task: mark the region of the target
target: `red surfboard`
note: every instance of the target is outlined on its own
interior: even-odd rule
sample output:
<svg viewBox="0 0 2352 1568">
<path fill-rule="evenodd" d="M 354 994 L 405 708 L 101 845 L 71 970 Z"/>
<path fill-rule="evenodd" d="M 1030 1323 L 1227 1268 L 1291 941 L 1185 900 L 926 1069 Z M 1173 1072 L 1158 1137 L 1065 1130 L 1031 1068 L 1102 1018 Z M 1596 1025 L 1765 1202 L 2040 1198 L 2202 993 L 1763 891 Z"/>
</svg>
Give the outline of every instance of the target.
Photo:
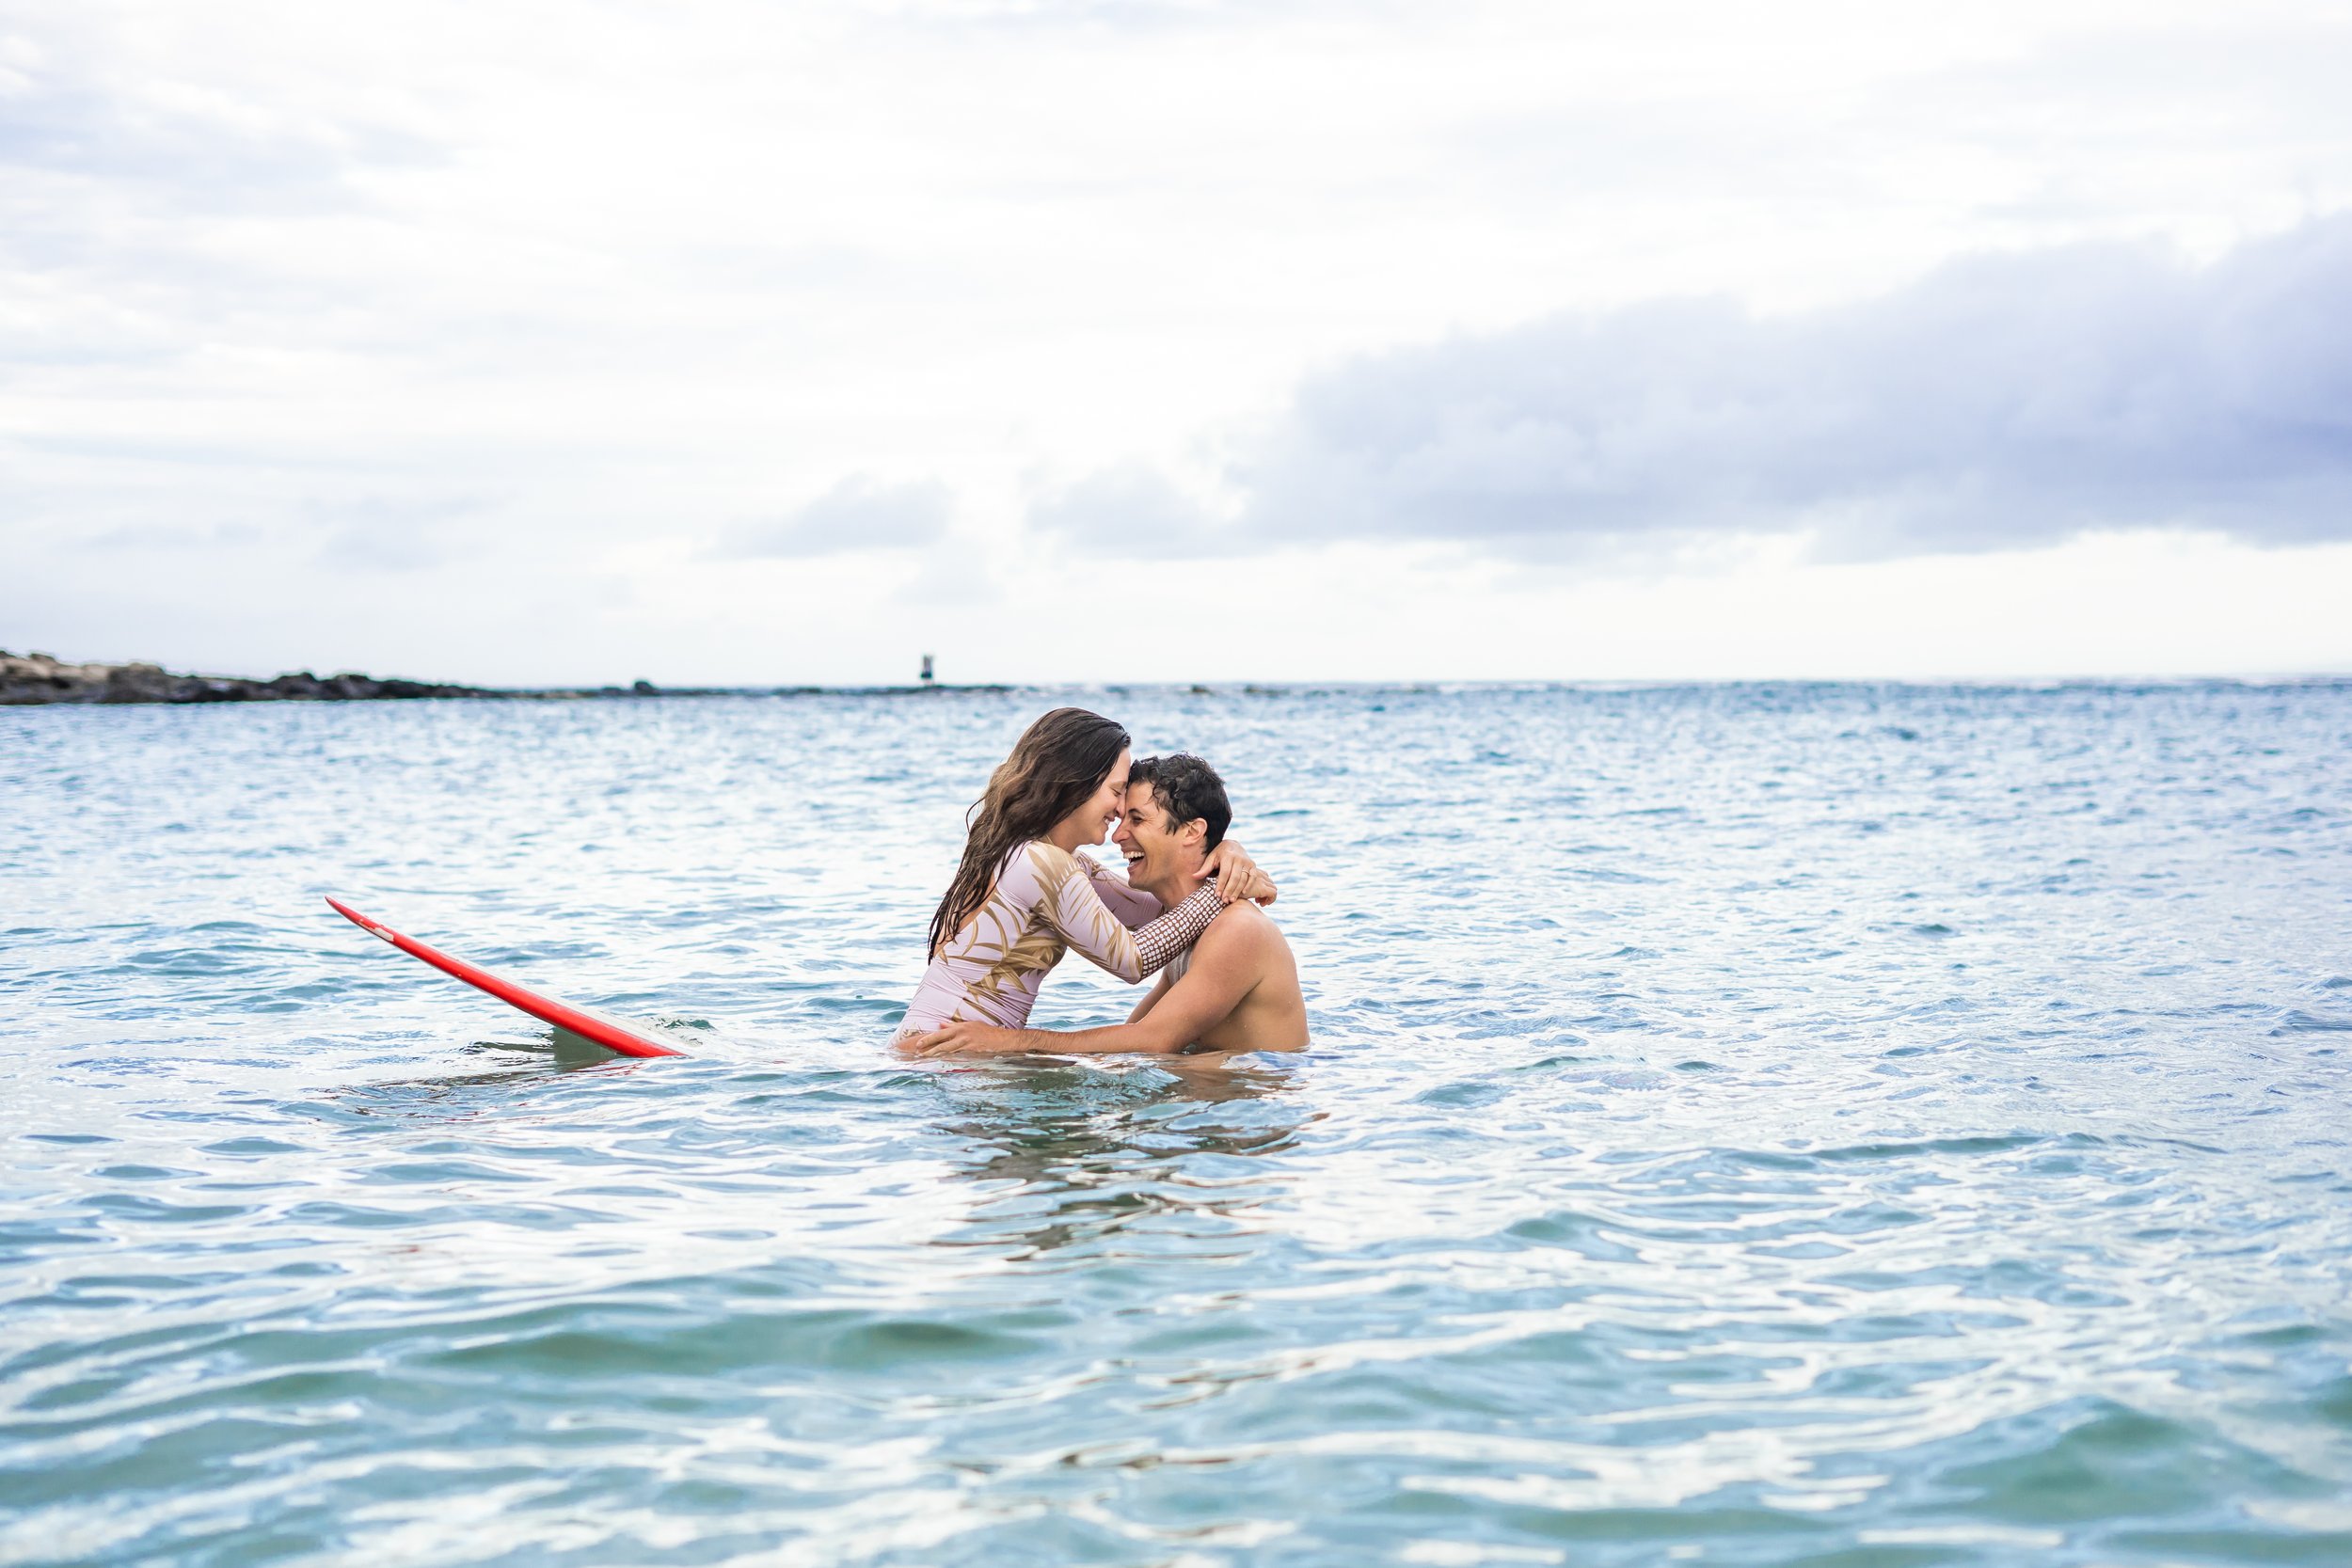
<svg viewBox="0 0 2352 1568">
<path fill-rule="evenodd" d="M 539 995 L 466 961 L 454 958 L 372 920 L 336 899 L 327 896 L 327 904 L 357 926 L 405 952 L 538 1019 L 623 1054 L 637 1057 L 677 1056 L 685 1053 L 619 1024 L 555 1000 Z"/>
</svg>

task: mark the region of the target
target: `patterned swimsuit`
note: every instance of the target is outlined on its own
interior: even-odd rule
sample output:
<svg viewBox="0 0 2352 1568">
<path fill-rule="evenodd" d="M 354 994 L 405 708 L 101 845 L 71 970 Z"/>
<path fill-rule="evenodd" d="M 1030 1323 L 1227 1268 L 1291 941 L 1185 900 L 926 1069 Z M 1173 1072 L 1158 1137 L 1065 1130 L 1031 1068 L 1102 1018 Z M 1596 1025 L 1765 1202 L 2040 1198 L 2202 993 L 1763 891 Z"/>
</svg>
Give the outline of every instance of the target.
<svg viewBox="0 0 2352 1568">
<path fill-rule="evenodd" d="M 1174 908 L 1142 923 L 1160 909 L 1159 901 L 1131 888 L 1089 858 L 1035 840 L 1007 852 L 988 898 L 930 960 L 897 1034 L 900 1039 L 961 1019 L 1017 1028 L 1024 1025 L 1045 974 L 1072 949 L 1128 983 L 1137 983 L 1189 948 L 1222 907 L 1214 883 L 1205 885 Z"/>
</svg>

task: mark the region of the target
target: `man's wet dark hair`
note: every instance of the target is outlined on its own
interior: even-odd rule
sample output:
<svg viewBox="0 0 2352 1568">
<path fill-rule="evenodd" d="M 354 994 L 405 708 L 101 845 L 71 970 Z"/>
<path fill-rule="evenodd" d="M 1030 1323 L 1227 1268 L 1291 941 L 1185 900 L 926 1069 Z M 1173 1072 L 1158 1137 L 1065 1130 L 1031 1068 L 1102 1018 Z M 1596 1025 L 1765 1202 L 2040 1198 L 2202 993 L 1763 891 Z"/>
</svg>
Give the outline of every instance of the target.
<svg viewBox="0 0 2352 1568">
<path fill-rule="evenodd" d="M 1198 817 L 1207 824 L 1203 850 L 1213 849 L 1222 841 L 1232 815 L 1222 779 L 1208 763 L 1195 755 L 1181 752 L 1132 761 L 1129 773 L 1129 784 L 1148 783 L 1172 831 Z"/>
</svg>

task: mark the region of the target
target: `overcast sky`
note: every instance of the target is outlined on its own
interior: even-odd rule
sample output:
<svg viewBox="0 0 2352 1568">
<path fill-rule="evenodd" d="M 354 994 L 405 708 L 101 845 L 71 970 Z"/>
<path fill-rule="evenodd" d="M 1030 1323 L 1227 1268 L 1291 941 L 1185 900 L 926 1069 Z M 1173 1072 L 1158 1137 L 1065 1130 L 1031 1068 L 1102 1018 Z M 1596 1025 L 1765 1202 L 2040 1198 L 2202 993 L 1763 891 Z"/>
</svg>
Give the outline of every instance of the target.
<svg viewBox="0 0 2352 1568">
<path fill-rule="evenodd" d="M 665 4 L 135 5 L 0 3 L 0 646 L 243 673 L 310 666 L 479 681 L 862 682 L 908 678 L 923 651 L 965 680 L 1872 677 L 2352 671 L 2352 20 L 2320 4 L 1716 5 L 1141 3 Z"/>
</svg>

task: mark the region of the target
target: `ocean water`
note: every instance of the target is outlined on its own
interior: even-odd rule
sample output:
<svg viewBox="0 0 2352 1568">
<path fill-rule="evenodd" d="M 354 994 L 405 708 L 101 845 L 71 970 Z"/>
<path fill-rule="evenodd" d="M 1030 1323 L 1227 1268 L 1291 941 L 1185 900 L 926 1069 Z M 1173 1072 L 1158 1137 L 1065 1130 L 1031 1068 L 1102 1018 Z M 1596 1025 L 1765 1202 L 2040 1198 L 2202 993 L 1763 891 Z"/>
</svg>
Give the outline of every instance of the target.
<svg viewBox="0 0 2352 1568">
<path fill-rule="evenodd" d="M 0 711 L 0 1563 L 804 1564 L 2118 1564 L 2352 1563 L 2352 685 L 1167 691 Z M 1223 767 L 1307 981 L 1314 1049 L 1223 1067 L 908 1063 L 884 1053 L 972 795 L 1025 721 L 1063 699 L 1114 713 L 1149 751 L 1189 745 Z M 660 1022 L 693 1054 L 651 1064 L 592 1060 L 335 918 L 323 894 L 564 997 Z M 1073 963 L 1047 984 L 1041 1022 L 1106 1022 L 1129 993 Z"/>
</svg>

